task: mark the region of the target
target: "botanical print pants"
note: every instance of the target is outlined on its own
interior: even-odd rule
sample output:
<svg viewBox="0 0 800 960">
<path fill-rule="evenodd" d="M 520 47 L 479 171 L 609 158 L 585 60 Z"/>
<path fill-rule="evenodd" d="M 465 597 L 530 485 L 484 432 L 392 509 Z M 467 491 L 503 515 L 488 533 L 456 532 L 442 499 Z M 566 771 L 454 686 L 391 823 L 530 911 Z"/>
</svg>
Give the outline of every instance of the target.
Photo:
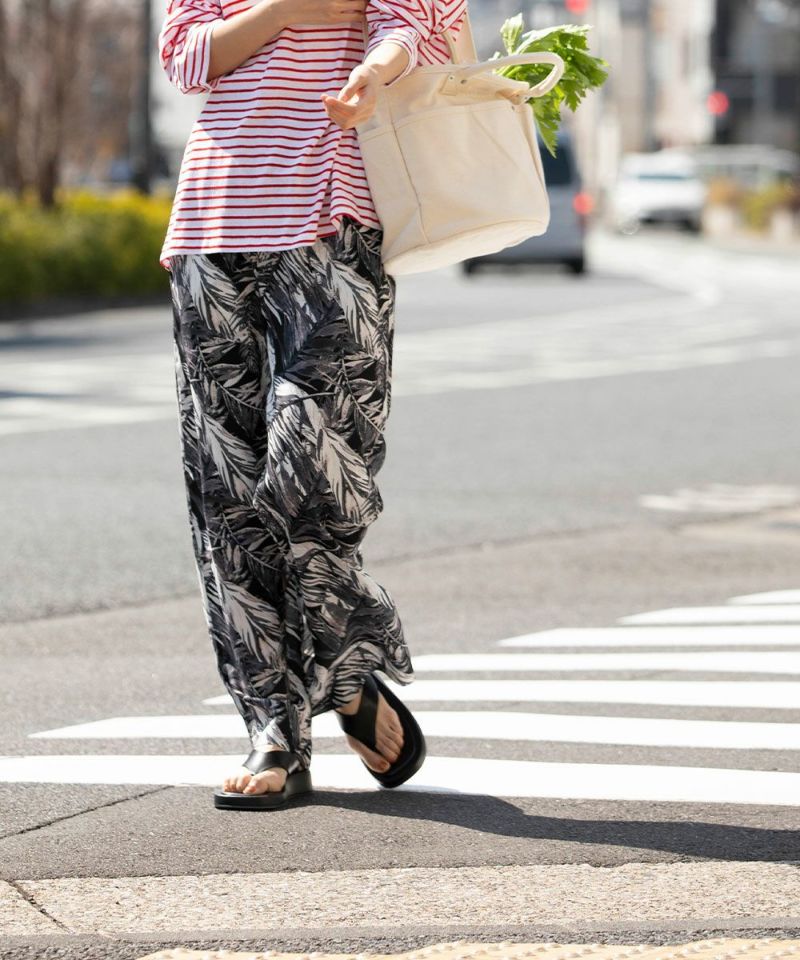
<svg viewBox="0 0 800 960">
<path fill-rule="evenodd" d="M 378 669 L 400 684 L 411 683 L 414 675 L 396 606 L 386 590 L 363 570 L 360 544 L 383 505 L 375 478 L 385 458 L 384 430 L 389 410 L 396 281 L 384 271 L 380 256 L 381 231 L 346 217 L 340 221 L 337 233 L 291 250 L 174 256 L 171 266 L 176 371 L 182 455 L 192 537 L 206 619 L 222 680 L 245 722 L 253 747 L 275 746 L 297 752 L 306 768 L 311 760 L 311 718 L 353 699 L 367 674 Z"/>
</svg>

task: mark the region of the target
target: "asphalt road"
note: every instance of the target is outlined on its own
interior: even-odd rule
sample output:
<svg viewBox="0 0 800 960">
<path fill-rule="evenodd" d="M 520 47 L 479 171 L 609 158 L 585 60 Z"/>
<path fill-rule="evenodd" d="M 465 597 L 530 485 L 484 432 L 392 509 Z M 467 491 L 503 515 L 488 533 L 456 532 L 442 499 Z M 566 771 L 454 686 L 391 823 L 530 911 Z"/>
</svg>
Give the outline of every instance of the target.
<svg viewBox="0 0 800 960">
<path fill-rule="evenodd" d="M 386 509 L 367 537 L 364 562 L 398 600 L 418 676 L 403 692 L 428 731 L 430 757 L 416 778 L 392 794 L 375 790 L 328 725 L 315 730 L 315 801 L 278 815 L 229 817 L 211 808 L 209 787 L 246 749 L 213 668 L 190 552 L 179 460 L 168 307 L 5 326 L 0 333 L 1 582 L 0 767 L 0 913 L 16 956 L 98 955 L 103 934 L 165 942 L 190 928 L 199 944 L 239 937 L 256 945 L 392 944 L 478 928 L 516 938 L 535 931 L 617 935 L 636 926 L 654 941 L 676 930 L 793 930 L 800 903 L 779 876 L 747 869 L 785 869 L 800 855 L 800 566 L 800 474 L 797 425 L 800 279 L 794 259 L 717 249 L 682 235 L 593 239 L 592 273 L 579 280 L 552 270 L 499 268 L 464 279 L 455 268 L 399 280 L 393 402 L 380 485 Z M 304 911 L 301 888 L 282 890 L 288 916 L 250 909 L 252 890 L 209 888 L 212 876 L 269 874 L 273 883 L 300 883 L 305 872 L 342 881 L 341 903 Z M 374 921 L 353 906 L 364 882 L 393 889 Z M 575 887 L 594 892 L 572 910 L 549 908 Z M 627 880 L 617 902 L 591 870 Z M 411 894 L 426 882 L 443 891 L 441 903 Z M 527 906 L 513 907 L 509 891 L 522 889 Z M 405 890 L 406 914 L 390 909 Z"/>
</svg>

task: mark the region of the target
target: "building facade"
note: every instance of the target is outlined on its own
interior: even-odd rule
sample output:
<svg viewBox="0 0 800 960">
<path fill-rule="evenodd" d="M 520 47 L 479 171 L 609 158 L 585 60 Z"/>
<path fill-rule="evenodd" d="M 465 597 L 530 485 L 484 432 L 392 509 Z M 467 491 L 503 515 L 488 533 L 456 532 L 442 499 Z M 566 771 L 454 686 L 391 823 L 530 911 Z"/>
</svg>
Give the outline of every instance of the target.
<svg viewBox="0 0 800 960">
<path fill-rule="evenodd" d="M 728 97 L 728 111 L 717 120 L 714 139 L 718 142 L 768 145 L 796 151 L 800 149 L 800 4 L 795 0 L 716 0 L 716 24 L 712 39 L 711 55 L 716 87 Z"/>
</svg>

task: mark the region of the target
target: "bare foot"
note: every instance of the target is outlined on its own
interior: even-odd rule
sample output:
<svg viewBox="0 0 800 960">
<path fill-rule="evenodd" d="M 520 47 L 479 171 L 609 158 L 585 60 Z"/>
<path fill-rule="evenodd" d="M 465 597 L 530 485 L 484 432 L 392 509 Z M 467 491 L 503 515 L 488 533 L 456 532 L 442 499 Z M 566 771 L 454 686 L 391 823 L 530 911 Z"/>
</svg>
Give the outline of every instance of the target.
<svg viewBox="0 0 800 960">
<path fill-rule="evenodd" d="M 223 784 L 223 789 L 227 792 L 236 792 L 251 795 L 274 791 L 280 791 L 284 787 L 288 773 L 283 767 L 274 767 L 254 775 L 250 770 L 242 765 L 236 775 L 226 778 Z"/>
<path fill-rule="evenodd" d="M 355 738 L 346 734 L 347 745 L 362 757 L 368 766 L 377 772 L 385 772 L 400 755 L 404 737 L 402 725 L 396 711 L 388 705 L 382 694 L 378 692 L 375 741 L 378 752 L 371 750 Z M 361 691 L 346 705 L 335 709 L 342 714 L 351 715 L 357 713 L 361 700 L 362 692 Z"/>
</svg>

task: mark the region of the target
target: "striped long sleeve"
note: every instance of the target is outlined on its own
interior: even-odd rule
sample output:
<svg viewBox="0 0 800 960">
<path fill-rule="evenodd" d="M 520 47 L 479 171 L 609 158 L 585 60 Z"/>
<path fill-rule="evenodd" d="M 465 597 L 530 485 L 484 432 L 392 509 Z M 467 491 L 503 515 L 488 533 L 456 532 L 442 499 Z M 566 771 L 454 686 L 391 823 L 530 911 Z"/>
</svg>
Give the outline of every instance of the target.
<svg viewBox="0 0 800 960">
<path fill-rule="evenodd" d="M 170 0 L 158 41 L 160 61 L 170 80 L 182 93 L 191 94 L 211 91 L 218 85 L 219 78 L 209 81 L 211 31 L 222 18 L 222 8 L 219 0 Z"/>
<path fill-rule="evenodd" d="M 389 41 L 397 43 L 406 49 L 410 58 L 405 68 L 391 83 L 404 78 L 419 62 L 419 44 L 430 44 L 443 52 L 446 60 L 448 50 L 446 42 L 441 35 L 448 29 L 455 38 L 467 6 L 467 0 L 370 0 L 365 13 L 369 30 L 369 41 L 365 52 L 370 53 L 380 42 Z"/>
</svg>

